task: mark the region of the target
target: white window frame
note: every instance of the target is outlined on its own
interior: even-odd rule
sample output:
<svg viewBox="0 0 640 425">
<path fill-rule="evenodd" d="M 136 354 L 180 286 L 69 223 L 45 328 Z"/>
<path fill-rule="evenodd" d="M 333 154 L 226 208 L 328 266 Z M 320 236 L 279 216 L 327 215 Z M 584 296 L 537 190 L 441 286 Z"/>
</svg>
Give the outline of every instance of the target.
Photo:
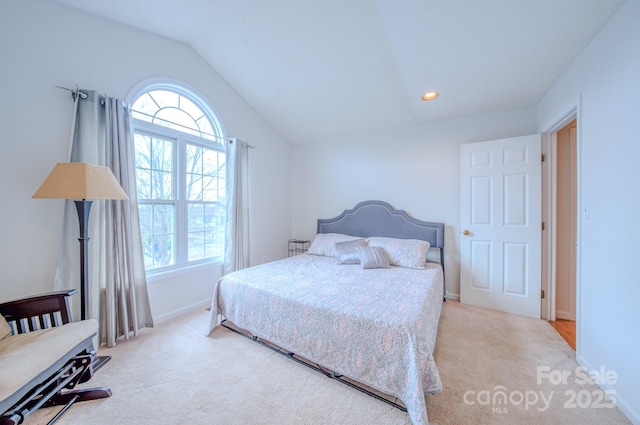
<svg viewBox="0 0 640 425">
<path fill-rule="evenodd" d="M 189 203 L 186 197 L 186 151 L 187 145 L 199 146 L 225 153 L 225 140 L 224 129 L 212 107 L 204 102 L 203 97 L 196 91 L 182 83 L 163 80 L 154 80 L 140 83 L 131 92 L 126 101 L 130 106 L 141 96 L 147 92 L 155 90 L 169 90 L 187 98 L 197 105 L 207 116 L 213 127 L 217 142 L 198 136 L 178 131 L 174 129 L 138 119 L 132 119 L 132 128 L 134 133 L 175 141 L 173 161 L 173 191 L 175 199 L 165 203 L 175 205 L 175 264 L 146 270 L 147 277 L 186 269 L 203 265 L 221 265 L 224 261 L 224 253 L 220 256 L 192 261 L 188 261 L 188 222 L 187 211 Z M 165 202 L 155 200 L 152 204 L 161 204 Z"/>
</svg>

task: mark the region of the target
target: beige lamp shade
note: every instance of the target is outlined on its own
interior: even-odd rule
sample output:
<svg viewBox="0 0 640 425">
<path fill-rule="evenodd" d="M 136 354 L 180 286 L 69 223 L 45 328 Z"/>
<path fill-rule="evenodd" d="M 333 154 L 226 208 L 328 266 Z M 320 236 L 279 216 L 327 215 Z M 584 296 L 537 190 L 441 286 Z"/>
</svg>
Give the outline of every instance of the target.
<svg viewBox="0 0 640 425">
<path fill-rule="evenodd" d="M 88 200 L 108 199 L 113 200 L 127 200 L 127 196 L 116 178 L 108 167 L 78 162 L 58 163 L 40 186 L 32 198 Z"/>
</svg>

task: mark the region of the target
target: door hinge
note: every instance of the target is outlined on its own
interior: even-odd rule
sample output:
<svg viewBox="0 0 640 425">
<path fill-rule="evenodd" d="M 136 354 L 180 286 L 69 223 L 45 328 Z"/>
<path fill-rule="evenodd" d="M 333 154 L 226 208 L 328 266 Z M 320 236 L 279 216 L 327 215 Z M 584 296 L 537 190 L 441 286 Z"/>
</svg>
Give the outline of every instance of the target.
<svg viewBox="0 0 640 425">
<path fill-rule="evenodd" d="M 544 299 L 545 299 L 545 290 L 543 290 L 545 289 L 541 290 L 541 298 Z"/>
<path fill-rule="evenodd" d="M 545 154 L 541 154 L 541 161 L 544 162 L 545 162 Z"/>
<path fill-rule="evenodd" d="M 545 224 L 544 220 L 541 224 L 541 228 L 544 232 L 545 228 Z"/>
</svg>

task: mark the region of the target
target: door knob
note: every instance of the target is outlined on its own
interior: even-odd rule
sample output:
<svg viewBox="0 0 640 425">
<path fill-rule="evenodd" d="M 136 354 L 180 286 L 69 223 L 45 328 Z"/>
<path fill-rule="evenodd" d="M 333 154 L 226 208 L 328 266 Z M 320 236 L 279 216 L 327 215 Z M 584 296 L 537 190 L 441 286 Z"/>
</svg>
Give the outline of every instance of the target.
<svg viewBox="0 0 640 425">
<path fill-rule="evenodd" d="M 468 230 L 464 230 L 463 233 L 463 235 L 467 236 L 470 235 L 471 232 Z"/>
</svg>

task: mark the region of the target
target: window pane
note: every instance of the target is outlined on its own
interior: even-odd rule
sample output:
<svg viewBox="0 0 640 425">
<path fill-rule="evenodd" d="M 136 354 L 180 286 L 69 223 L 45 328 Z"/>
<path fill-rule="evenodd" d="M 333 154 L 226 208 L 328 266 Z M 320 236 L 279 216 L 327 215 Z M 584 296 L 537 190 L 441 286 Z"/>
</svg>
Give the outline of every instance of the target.
<svg viewBox="0 0 640 425">
<path fill-rule="evenodd" d="M 132 106 L 132 116 L 134 119 L 138 119 L 150 122 L 156 111 L 158 107 L 149 94 L 145 93 L 136 100 Z"/>
<path fill-rule="evenodd" d="M 204 116 L 196 121 L 202 133 L 201 137 L 209 139 L 217 143 L 221 141 L 214 137 L 214 131 L 210 121 L 208 120 L 206 116 Z"/>
<path fill-rule="evenodd" d="M 215 202 L 223 199 L 224 191 L 220 189 L 221 182 L 224 177 L 224 167 L 222 162 L 224 155 L 221 156 L 219 151 L 198 146 L 191 145 L 187 145 L 187 200 L 192 201 L 201 200 L 211 202 Z"/>
<path fill-rule="evenodd" d="M 210 175 L 215 175 L 219 174 L 220 163 L 219 156 L 219 152 L 215 150 L 210 149 L 206 149 L 203 153 L 203 168 L 204 168 L 203 172 Z"/>
<path fill-rule="evenodd" d="M 197 261 L 201 260 L 205 258 L 204 253 L 204 243 L 203 232 L 188 232 L 188 261 Z"/>
<path fill-rule="evenodd" d="M 216 202 L 224 200 L 225 195 L 223 186 L 221 190 L 225 177 L 224 158 L 225 154 L 221 152 L 212 149 L 208 149 L 205 153 L 204 158 L 204 168 L 209 178 L 206 183 L 205 190 L 204 199 L 212 202 Z"/>
<path fill-rule="evenodd" d="M 187 177 L 186 197 L 188 201 L 197 201 L 202 200 L 202 176 L 198 174 L 188 174 Z"/>
<path fill-rule="evenodd" d="M 153 222 L 152 226 L 153 232 L 153 236 L 148 239 L 151 246 L 147 248 L 148 254 L 151 258 L 152 268 L 164 267 L 175 264 L 175 245 L 174 240 L 175 234 L 174 230 L 175 216 L 175 207 L 172 205 L 153 205 Z"/>
<path fill-rule="evenodd" d="M 224 257 L 224 229 L 219 229 L 218 231 L 206 233 L 205 246 L 205 257 L 207 258 Z"/>
<path fill-rule="evenodd" d="M 196 261 L 204 259 L 204 206 L 201 204 L 189 204 L 188 209 L 188 261 Z"/>
<path fill-rule="evenodd" d="M 173 192 L 173 168 L 174 142 L 172 141 L 140 134 L 136 134 L 135 140 L 136 168 L 136 178 L 137 190 L 139 199 L 153 199 L 170 200 L 174 199 Z"/>
<path fill-rule="evenodd" d="M 175 264 L 174 221 L 174 216 L 173 212 L 175 209 L 173 205 L 163 205 L 141 204 L 139 205 L 142 245 L 145 265 L 145 269 L 151 269 L 168 266 Z"/>
<path fill-rule="evenodd" d="M 194 121 L 198 120 L 205 115 L 204 114 L 201 109 L 190 100 L 184 96 L 180 96 L 179 100 L 180 102 L 179 107 L 193 118 Z"/>
<path fill-rule="evenodd" d="M 158 234 L 170 234 L 174 233 L 174 224 L 175 218 L 174 213 L 175 209 L 173 205 L 154 205 L 153 210 L 153 233 L 157 235 Z"/>
<path fill-rule="evenodd" d="M 139 200 L 144 200 L 151 199 L 151 174 L 149 170 L 141 169 L 136 169 L 136 177 L 137 195 Z"/>
<path fill-rule="evenodd" d="M 150 173 L 151 153 L 151 138 L 147 136 L 139 134 L 136 134 L 134 138 L 135 157 L 136 169 L 136 177 L 137 195 L 139 199 L 149 199 L 151 195 L 151 177 Z"/>
<path fill-rule="evenodd" d="M 189 261 L 196 261 L 208 258 L 223 256 L 224 252 L 224 229 L 225 207 L 223 204 L 193 204 L 189 205 L 189 227 L 188 232 L 189 236 L 188 247 L 189 250 L 188 255 Z"/>
<path fill-rule="evenodd" d="M 226 205 L 222 203 L 216 203 L 212 204 L 207 204 L 205 208 L 205 254 L 206 258 L 218 257 L 224 255 L 224 250 Z"/>
<path fill-rule="evenodd" d="M 197 124 L 193 118 L 182 110 L 174 108 L 166 108 L 158 111 L 154 120 L 155 123 L 186 133 L 196 135 L 200 134 Z"/>
<path fill-rule="evenodd" d="M 218 178 L 210 177 L 203 177 L 203 201 L 213 202 L 217 201 L 218 191 Z"/>
<path fill-rule="evenodd" d="M 159 89 L 161 90 L 153 90 L 140 96 L 133 104 L 132 109 L 132 115 L 134 119 L 142 120 L 190 134 L 220 143 L 211 120 L 197 104 L 185 96 L 170 90 Z"/>
<path fill-rule="evenodd" d="M 198 232 L 204 230 L 204 206 L 201 204 L 189 204 L 188 209 L 188 232 Z"/>
<path fill-rule="evenodd" d="M 154 102 L 157 106 L 156 111 L 160 108 L 173 107 L 179 107 L 179 95 L 174 92 L 166 90 L 154 90 L 149 92 L 150 95 Z"/>
<path fill-rule="evenodd" d="M 135 159 L 136 167 L 144 168 L 149 169 L 151 165 L 151 137 L 139 134 L 135 134 L 134 142 L 135 150 Z"/>
<path fill-rule="evenodd" d="M 154 269 L 153 256 L 153 236 L 142 236 L 142 244 L 143 254 L 144 258 L 145 270 Z"/>
<path fill-rule="evenodd" d="M 135 139 L 136 169 L 136 174 L 138 194 L 139 198 L 144 199 L 173 199 L 173 168 L 174 142 L 172 141 L 140 134 L 136 134 Z"/>
<path fill-rule="evenodd" d="M 138 208 L 139 212 L 139 216 L 141 231 L 141 236 L 144 237 L 149 236 L 153 234 L 152 227 L 153 223 L 152 218 L 153 220 L 153 209 L 152 205 L 149 205 L 140 203 Z"/>
<path fill-rule="evenodd" d="M 169 200 L 173 199 L 172 180 L 172 174 L 167 172 L 155 171 L 152 174 L 152 199 L 163 200 Z"/>
<path fill-rule="evenodd" d="M 171 172 L 173 169 L 173 150 L 174 142 L 172 141 L 158 138 L 154 138 L 152 144 L 152 168 L 158 170 L 162 170 Z"/>
<path fill-rule="evenodd" d="M 218 156 L 219 162 L 221 164 L 219 168 L 219 176 L 220 176 L 218 188 L 218 199 L 222 200 L 226 199 L 226 175 L 225 154 L 221 152 Z"/>
<path fill-rule="evenodd" d="M 153 239 L 153 268 L 165 267 L 175 264 L 175 257 L 173 235 L 167 234 L 169 235 L 156 235 Z"/>
<path fill-rule="evenodd" d="M 203 173 L 203 164 L 202 162 L 203 150 L 201 147 L 193 145 L 187 145 L 187 152 L 186 150 L 187 158 L 187 172 L 196 173 Z"/>
<path fill-rule="evenodd" d="M 202 153 L 203 149 L 197 146 L 191 145 L 187 145 L 186 153 L 187 157 L 186 169 L 187 173 L 186 192 L 187 200 L 190 201 L 202 200 Z"/>
</svg>

